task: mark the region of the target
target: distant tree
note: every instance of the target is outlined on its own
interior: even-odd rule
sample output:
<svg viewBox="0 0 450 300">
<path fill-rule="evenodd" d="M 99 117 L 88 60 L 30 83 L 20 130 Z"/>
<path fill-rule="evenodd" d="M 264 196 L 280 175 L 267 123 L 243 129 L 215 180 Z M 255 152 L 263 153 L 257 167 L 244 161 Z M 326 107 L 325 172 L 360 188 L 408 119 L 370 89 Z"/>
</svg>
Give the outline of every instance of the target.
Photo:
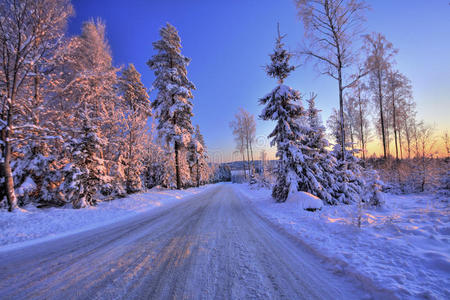
<svg viewBox="0 0 450 300">
<path fill-rule="evenodd" d="M 401 124 L 399 118 L 401 114 L 406 114 L 409 112 L 405 108 L 408 100 L 412 98 L 412 88 L 409 79 L 398 71 L 389 70 L 387 76 L 386 89 L 387 99 L 389 99 L 390 105 L 390 109 L 392 117 L 392 125 L 394 134 L 394 138 L 396 155 L 396 160 L 399 161 L 399 149 L 401 153 Z"/>
<path fill-rule="evenodd" d="M 389 41 L 380 33 L 374 33 L 365 36 L 365 45 L 364 47 L 367 55 L 366 66 L 369 71 L 370 69 L 369 82 L 369 86 L 373 93 L 375 102 L 379 110 L 379 123 L 381 127 L 381 136 L 383 148 L 383 156 L 385 160 L 387 157 L 387 151 L 388 143 L 386 135 L 387 133 L 385 110 L 383 106 L 385 102 L 384 90 L 386 81 L 386 77 L 389 69 L 393 63 L 393 58 L 397 51 Z"/>
<path fill-rule="evenodd" d="M 366 75 L 366 71 L 359 67 L 355 75 L 351 76 L 351 72 L 347 71 L 358 65 L 358 52 L 355 48 L 354 44 L 356 44 L 361 33 L 364 13 L 368 7 L 363 1 L 355 0 L 295 0 L 297 7 L 299 16 L 304 25 L 308 45 L 303 46 L 299 53 L 301 55 L 316 60 L 321 73 L 329 76 L 338 81 L 340 126 L 341 134 L 343 137 L 341 146 L 342 156 L 344 158 L 345 144 L 344 105 L 344 91 L 359 81 L 360 78 Z"/>
<path fill-rule="evenodd" d="M 412 158 L 413 149 L 414 129 L 416 122 L 416 112 L 414 100 L 413 102 L 411 98 L 407 99 L 402 108 L 403 113 L 400 116 L 400 120 L 401 128 L 404 134 L 406 141 L 406 150 L 408 154 L 408 159 Z"/>
<path fill-rule="evenodd" d="M 236 119 L 230 123 L 230 126 L 233 130 L 238 146 L 239 150 L 245 150 L 247 154 L 247 164 L 250 175 L 253 175 L 255 168 L 253 156 L 253 149 L 252 144 L 254 143 L 256 130 L 256 124 L 253 115 L 241 107 L 238 112 L 235 116 Z"/>
<path fill-rule="evenodd" d="M 351 104 L 354 108 L 355 115 L 351 117 L 354 123 L 356 132 L 356 136 L 359 142 L 363 160 L 364 161 L 366 160 L 367 146 L 370 136 L 370 125 L 368 115 L 369 117 L 369 111 L 368 88 L 363 82 L 359 82 L 353 86 L 351 92 Z"/>
<path fill-rule="evenodd" d="M 272 120 L 276 122 L 275 129 L 267 136 L 271 139 L 271 146 L 277 145 L 276 157 L 278 158 L 278 166 L 276 172 L 277 181 L 272 191 L 272 196 L 278 202 L 285 202 L 290 191 L 297 191 L 299 179 L 296 172 L 298 164 L 303 160 L 302 155 L 297 146 L 297 141 L 301 139 L 300 125 L 298 120 L 306 115 L 301 102 L 301 97 L 299 92 L 283 84 L 284 80 L 295 68 L 288 63 L 292 55 L 284 48 L 283 38 L 278 29 L 278 34 L 274 51 L 270 56 L 272 63 L 266 66 L 266 71 L 268 75 L 278 80 L 278 85 L 274 90 L 264 97 L 259 100 L 260 104 L 265 106 L 260 116 L 262 120 Z"/>
<path fill-rule="evenodd" d="M 416 179 L 418 179 L 419 187 L 419 192 L 424 192 L 427 185 L 435 184 L 436 178 L 436 173 L 435 175 L 436 168 L 433 167 L 434 160 L 433 159 L 433 153 L 436 142 L 434 135 L 433 128 L 429 126 L 422 123 L 418 125 L 417 132 L 418 152 L 416 155 L 418 163 L 418 167 L 414 171 Z"/>
<path fill-rule="evenodd" d="M 242 109 L 237 113 L 235 115 L 235 119 L 230 122 L 229 126 L 233 130 L 233 134 L 235 139 L 237 149 L 242 156 L 242 162 L 244 170 L 244 177 L 247 178 L 246 163 L 247 162 L 248 175 L 250 173 L 250 163 L 249 152 L 247 151 L 247 160 L 245 157 L 245 153 L 248 148 L 247 137 L 247 131 L 245 128 L 245 121 L 242 113 Z"/>
<path fill-rule="evenodd" d="M 247 151 L 250 152 L 250 156 L 252 164 L 251 173 L 251 175 L 254 175 L 255 168 L 255 164 L 253 156 L 253 146 L 252 146 L 255 140 L 256 128 L 256 124 L 254 118 L 254 116 L 250 113 L 249 112 L 242 109 L 241 111 L 243 119 L 245 136 L 246 138 Z"/>
<path fill-rule="evenodd" d="M 190 100 L 194 97 L 190 91 L 196 88 L 193 83 L 188 80 L 186 69 L 191 60 L 181 54 L 181 40 L 175 27 L 167 23 L 166 26 L 160 29 L 161 40 L 153 43 L 153 46 L 157 52 L 147 63 L 150 69 L 154 71 L 156 78 L 153 85 L 158 90 L 158 94 L 152 105 L 154 109 L 155 115 L 159 122 L 157 127 L 159 135 L 169 144 L 173 144 L 175 155 L 176 188 L 180 189 L 182 185 L 181 172 L 181 149 L 186 147 L 194 128 L 191 123 L 192 111 L 193 106 Z"/>
<path fill-rule="evenodd" d="M 335 108 L 333 108 L 331 113 L 326 123 L 329 130 L 329 136 L 330 140 L 334 140 L 334 142 L 339 144 L 342 142 L 341 137 L 342 137 L 340 125 L 340 115 L 339 111 Z M 351 146 L 352 141 L 351 136 L 352 135 L 351 131 L 351 126 L 350 122 L 346 122 L 344 129 L 345 133 L 345 143 L 346 147 L 351 148 L 354 150 Z M 348 114 L 355 114 L 354 108 L 348 110 L 349 101 L 345 101 L 344 104 L 344 116 L 346 119 L 350 119 L 351 115 Z M 349 99 L 353 100 L 352 98 Z"/>
<path fill-rule="evenodd" d="M 353 151 L 354 149 L 355 151 L 355 147 L 356 141 L 355 143 L 356 135 L 356 126 L 357 126 L 356 122 L 357 110 L 355 102 L 356 102 L 355 98 L 347 96 L 345 100 L 344 101 L 344 116 L 347 120 L 347 122 L 345 122 L 345 132 L 349 142 L 348 143 Z"/>
<path fill-rule="evenodd" d="M 226 164 L 221 164 L 213 166 L 212 173 L 212 182 L 227 182 L 231 181 L 231 171 L 230 167 Z"/>
<path fill-rule="evenodd" d="M 444 146 L 444 159 L 443 161 L 444 163 L 442 167 L 441 180 L 441 194 L 448 197 L 450 196 L 450 142 L 449 135 L 447 131 L 446 130 L 442 137 L 442 139 Z"/>
</svg>

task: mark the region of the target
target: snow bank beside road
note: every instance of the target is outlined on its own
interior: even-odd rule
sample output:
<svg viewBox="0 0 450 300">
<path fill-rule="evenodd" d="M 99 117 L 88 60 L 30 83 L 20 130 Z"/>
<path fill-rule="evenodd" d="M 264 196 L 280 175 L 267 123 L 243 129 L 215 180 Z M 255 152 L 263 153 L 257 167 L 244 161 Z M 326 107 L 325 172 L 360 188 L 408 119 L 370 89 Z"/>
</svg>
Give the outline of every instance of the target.
<svg viewBox="0 0 450 300">
<path fill-rule="evenodd" d="M 236 185 L 261 215 L 277 226 L 296 236 L 315 253 L 334 265 L 337 272 L 350 273 L 379 290 L 389 290 L 398 298 L 450 299 L 450 216 L 449 203 L 440 201 L 432 195 L 408 195 L 404 196 L 386 195 L 384 208 L 362 208 L 362 227 L 358 228 L 358 205 L 324 206 L 321 211 L 311 212 L 303 210 L 299 203 L 293 202 L 281 204 L 274 203 L 268 189 L 252 190 L 246 185 Z"/>
<path fill-rule="evenodd" d="M 171 190 L 155 188 L 145 193 L 134 194 L 122 199 L 117 199 L 112 201 L 102 202 L 95 206 L 77 210 L 70 208 L 58 208 L 38 209 L 31 205 L 11 213 L 4 210 L 0 210 L 0 251 L 25 246 L 25 245 L 84 231 L 116 222 L 150 210 L 175 204 L 190 198 L 191 196 L 199 193 L 212 186 L 204 186 L 199 188 L 192 188 L 184 190 Z"/>
<path fill-rule="evenodd" d="M 287 203 L 291 203 L 291 202 L 296 204 L 303 209 L 312 211 L 319 210 L 323 207 L 323 204 L 322 200 L 315 196 L 309 193 L 305 192 L 296 192 L 290 191 L 290 192 L 287 199 L 286 200 Z"/>
</svg>

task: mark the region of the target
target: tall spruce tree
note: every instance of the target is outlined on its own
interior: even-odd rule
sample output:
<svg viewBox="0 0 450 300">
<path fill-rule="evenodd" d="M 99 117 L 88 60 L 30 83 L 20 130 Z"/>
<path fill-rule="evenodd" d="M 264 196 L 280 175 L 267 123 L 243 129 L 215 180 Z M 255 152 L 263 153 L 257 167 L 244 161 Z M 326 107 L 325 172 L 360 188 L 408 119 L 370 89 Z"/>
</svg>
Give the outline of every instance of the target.
<svg viewBox="0 0 450 300">
<path fill-rule="evenodd" d="M 289 63 L 291 55 L 284 47 L 282 41 L 283 37 L 278 30 L 278 35 L 274 52 L 270 57 L 272 63 L 266 66 L 266 71 L 268 75 L 278 80 L 278 86 L 271 92 L 259 100 L 260 104 L 265 106 L 260 116 L 262 120 L 271 120 L 276 121 L 275 129 L 267 136 L 271 139 L 271 146 L 277 145 L 277 149 L 276 156 L 279 160 L 276 172 L 277 180 L 272 192 L 272 195 L 277 202 L 285 202 L 290 191 L 298 189 L 298 183 L 299 179 L 296 170 L 299 163 L 303 161 L 303 156 L 298 148 L 297 141 L 301 139 L 300 123 L 297 121 L 306 114 L 301 104 L 301 96 L 299 92 L 283 84 L 284 80 L 294 68 Z"/>
<path fill-rule="evenodd" d="M 180 170 L 180 153 L 182 149 L 186 147 L 193 132 L 193 127 L 191 122 L 192 112 L 192 104 L 190 100 L 194 97 L 190 91 L 196 88 L 193 83 L 188 80 L 186 69 L 191 60 L 181 54 L 181 40 L 175 27 L 167 22 L 166 26 L 160 29 L 161 40 L 153 43 L 153 47 L 157 52 L 147 63 L 150 68 L 154 71 L 156 78 L 153 85 L 158 90 L 158 94 L 152 105 L 155 111 L 155 115 L 159 122 L 158 125 L 159 135 L 165 140 L 167 144 L 173 144 L 175 155 L 175 164 L 177 189 L 180 189 L 182 184 Z"/>
</svg>

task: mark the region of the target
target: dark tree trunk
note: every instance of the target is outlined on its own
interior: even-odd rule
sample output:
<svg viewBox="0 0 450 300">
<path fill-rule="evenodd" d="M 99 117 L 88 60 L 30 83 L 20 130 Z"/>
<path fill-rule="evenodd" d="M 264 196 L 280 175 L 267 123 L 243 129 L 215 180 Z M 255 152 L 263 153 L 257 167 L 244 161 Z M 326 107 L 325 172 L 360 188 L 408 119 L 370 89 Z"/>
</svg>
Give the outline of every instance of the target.
<svg viewBox="0 0 450 300">
<path fill-rule="evenodd" d="M 395 142 L 396 158 L 397 162 L 399 160 L 398 147 L 397 134 L 396 117 L 395 97 L 394 91 L 392 91 L 392 100 L 393 116 L 393 120 L 394 138 Z"/>
<path fill-rule="evenodd" d="M 359 102 L 359 106 L 360 124 L 360 130 L 361 140 L 362 152 L 363 160 L 365 163 L 365 143 L 364 138 L 363 121 L 362 106 L 361 101 L 360 94 L 358 98 Z"/>
<path fill-rule="evenodd" d="M 383 151 L 383 156 L 385 160 L 387 157 L 387 150 L 385 132 L 385 128 L 383 112 L 383 105 L 382 86 L 382 78 L 381 71 L 378 71 L 378 94 L 380 109 L 380 118 L 382 135 Z"/>
<path fill-rule="evenodd" d="M 247 143 L 246 147 L 247 151 L 247 163 L 249 172 L 249 176 L 251 176 L 252 173 L 250 163 L 249 145 L 249 141 L 247 137 L 246 145 Z"/>
<path fill-rule="evenodd" d="M 126 175 L 127 192 L 129 193 L 132 192 L 131 183 L 131 175 L 132 151 L 132 131 L 130 130 L 129 136 L 128 163 Z"/>
<path fill-rule="evenodd" d="M 174 145 L 175 153 L 175 165 L 176 177 L 176 181 L 177 189 L 181 189 L 181 180 L 179 166 L 179 147 L 180 149 L 179 143 L 175 141 Z"/>
<path fill-rule="evenodd" d="M 3 169 L 2 172 L 4 176 L 5 180 L 5 191 L 7 199 L 10 212 L 17 208 L 17 200 L 14 189 L 14 182 L 10 163 L 12 154 L 11 151 L 11 144 L 9 140 L 12 128 L 12 104 L 14 100 L 14 96 L 13 96 L 10 103 L 6 106 L 8 107 L 7 119 L 6 121 L 7 125 L 2 131 L 2 139 L 4 144 L 3 149 L 4 153 L 4 161 L 2 165 Z"/>
<path fill-rule="evenodd" d="M 245 158 L 245 153 L 246 152 L 242 151 L 242 160 L 243 158 L 242 162 L 244 170 L 244 177 L 246 180 L 247 176 L 245 164 L 246 163 Z"/>
<path fill-rule="evenodd" d="M 405 131 L 407 146 L 408 155 L 408 159 L 411 159 L 411 140 L 409 127 L 408 126 L 406 121 L 405 123 Z"/>
<path fill-rule="evenodd" d="M 344 112 L 343 95 L 342 76 L 341 72 L 341 68 L 339 68 L 338 70 L 338 74 L 339 94 L 340 116 L 340 121 L 341 141 L 341 150 L 342 160 L 346 161 L 345 160 L 345 137 L 344 116 Z"/>
<path fill-rule="evenodd" d="M 350 124 L 349 129 L 351 145 L 351 149 L 354 150 L 354 137 L 353 128 Z"/>
<path fill-rule="evenodd" d="M 255 171 L 255 164 L 253 156 L 252 144 L 250 140 L 250 150 L 252 163 L 253 171 Z"/>
<path fill-rule="evenodd" d="M 196 173 L 197 173 L 196 175 L 197 187 L 201 186 L 200 185 L 200 181 L 199 166 L 199 161 L 197 156 L 196 169 Z"/>
</svg>

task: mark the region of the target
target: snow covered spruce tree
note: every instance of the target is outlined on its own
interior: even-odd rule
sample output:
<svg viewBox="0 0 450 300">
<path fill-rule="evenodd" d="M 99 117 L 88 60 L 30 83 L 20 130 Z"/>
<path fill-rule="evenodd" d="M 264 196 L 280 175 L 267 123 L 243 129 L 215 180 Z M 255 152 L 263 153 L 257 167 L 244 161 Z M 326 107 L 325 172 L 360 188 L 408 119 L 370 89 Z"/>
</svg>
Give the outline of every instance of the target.
<svg viewBox="0 0 450 300">
<path fill-rule="evenodd" d="M 181 161 L 184 156 L 182 152 L 187 145 L 193 132 L 193 127 L 191 121 L 193 104 L 190 101 L 193 97 L 191 90 L 196 89 L 193 83 L 188 80 L 186 69 L 191 60 L 181 54 L 181 40 L 175 27 L 167 22 L 166 26 L 160 29 L 161 40 L 153 43 L 153 46 L 157 52 L 147 63 L 150 68 L 154 71 L 156 78 L 153 85 L 158 90 L 158 94 L 152 105 L 155 115 L 158 120 L 158 130 L 159 136 L 163 138 L 167 144 L 173 145 L 175 160 L 176 186 L 179 190 L 182 186 L 182 172 L 184 172 L 184 166 L 188 164 Z"/>
<path fill-rule="evenodd" d="M 334 204 L 333 193 L 333 185 L 336 179 L 335 174 L 336 159 L 331 155 L 327 149 L 329 143 L 325 136 L 325 128 L 322 124 L 318 110 L 315 105 L 315 100 L 318 95 L 312 94 L 308 100 L 308 107 L 306 117 L 306 124 L 302 127 L 304 132 L 303 137 L 299 142 L 299 147 L 303 154 L 304 161 L 301 165 L 300 175 L 299 190 L 308 192 L 320 198 L 330 204 Z"/>
<path fill-rule="evenodd" d="M 201 134 L 199 126 L 197 124 L 196 128 L 195 133 L 192 137 L 188 147 L 189 152 L 188 155 L 188 160 L 191 174 L 191 178 L 194 184 L 198 187 L 202 184 L 206 183 L 209 178 L 209 169 L 207 161 L 207 157 L 205 145 L 203 135 Z"/>
<path fill-rule="evenodd" d="M 277 37 L 274 53 L 270 55 L 272 63 L 266 67 L 266 71 L 269 76 L 278 79 L 279 84 L 274 90 L 264 97 L 259 100 L 260 104 L 265 106 L 260 116 L 262 120 L 271 120 L 276 121 L 275 129 L 267 136 L 271 139 L 271 146 L 277 145 L 277 150 L 276 155 L 279 161 L 276 173 L 277 180 L 272 192 L 272 196 L 278 202 L 282 202 L 286 201 L 290 191 L 296 191 L 298 187 L 299 178 L 297 174 L 298 165 L 303 161 L 303 156 L 298 147 L 297 141 L 302 139 L 299 119 L 305 116 L 305 112 L 301 104 L 301 96 L 299 92 L 283 84 L 284 79 L 288 77 L 289 73 L 294 70 L 294 67 L 289 65 L 289 61 L 291 54 L 284 48 L 283 39 L 278 30 L 278 39 Z"/>
<path fill-rule="evenodd" d="M 66 202 L 71 202 L 74 208 L 82 208 L 91 205 L 95 205 L 97 199 L 96 194 L 101 183 L 105 181 L 106 171 L 102 157 L 102 149 L 101 145 L 105 143 L 99 136 L 97 127 L 93 125 L 85 102 L 84 109 L 79 115 L 79 119 L 83 120 L 82 126 L 78 130 L 78 135 L 67 143 L 66 147 L 71 157 L 71 163 L 64 168 L 64 181 L 60 188 Z"/>
<path fill-rule="evenodd" d="M 197 125 L 195 131 L 195 137 L 198 142 L 199 142 L 203 149 L 199 156 L 199 161 L 198 165 L 199 169 L 198 168 L 199 174 L 200 184 L 205 184 L 209 182 L 211 177 L 212 173 L 211 169 L 208 163 L 208 157 L 207 148 L 204 139 L 203 134 L 201 133 L 199 125 Z"/>
<path fill-rule="evenodd" d="M 29 82 L 33 80 L 36 66 L 41 62 L 43 57 L 53 50 L 60 42 L 67 19 L 72 14 L 72 7 L 69 0 L 43 0 L 27 1 L 1 0 L 0 5 L 0 49 L 0 88 L 4 95 L 1 99 L 0 108 L 1 137 L 0 146 L 1 150 L 0 177 L 1 190 L 5 190 L 10 212 L 17 207 L 17 198 L 14 191 L 14 183 L 11 162 L 13 158 L 11 142 L 15 140 L 14 129 L 27 124 L 18 120 L 17 115 L 28 114 L 27 110 L 31 97 L 27 90 Z M 30 126 L 22 129 L 30 128 L 39 129 L 38 126 Z"/>
<path fill-rule="evenodd" d="M 139 191 L 142 187 L 141 176 L 143 172 L 143 165 L 142 158 L 144 150 L 143 138 L 145 137 L 147 126 L 146 126 L 148 117 L 151 115 L 151 106 L 145 86 L 141 82 L 141 76 L 131 63 L 122 73 L 119 83 L 123 98 L 121 110 L 123 114 L 124 138 L 124 152 L 126 188 L 127 193 L 131 193 Z"/>
<path fill-rule="evenodd" d="M 334 171 L 335 179 L 332 188 L 332 194 L 335 202 L 331 204 L 343 203 L 346 204 L 364 202 L 374 205 L 380 205 L 382 202 L 381 189 L 382 183 L 379 179 L 377 172 L 367 167 L 365 170 L 361 165 L 361 161 L 355 154 L 359 152 L 359 149 L 350 150 L 344 149 L 344 151 L 341 150 L 342 138 L 339 123 L 336 111 L 327 122 L 331 129 L 336 142 L 331 153 L 336 160 Z M 347 141 L 346 148 L 351 148 Z M 346 157 L 341 157 L 343 152 Z"/>
</svg>

